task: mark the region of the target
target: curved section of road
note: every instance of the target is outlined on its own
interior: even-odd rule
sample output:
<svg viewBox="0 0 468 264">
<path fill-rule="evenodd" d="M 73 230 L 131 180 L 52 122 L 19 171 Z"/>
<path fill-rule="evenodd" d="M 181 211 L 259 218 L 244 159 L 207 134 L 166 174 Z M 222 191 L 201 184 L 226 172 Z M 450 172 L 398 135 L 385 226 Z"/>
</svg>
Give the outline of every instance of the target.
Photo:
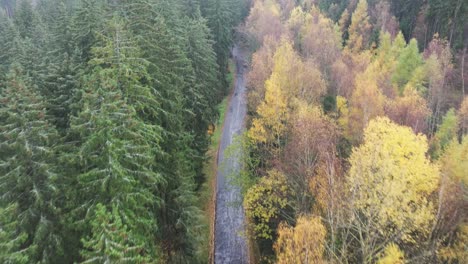
<svg viewBox="0 0 468 264">
<path fill-rule="evenodd" d="M 248 263 L 248 249 L 246 240 L 244 236 L 244 211 L 240 202 L 238 201 L 242 201 L 241 193 L 238 187 L 231 184 L 227 178 L 229 175 L 239 175 L 240 165 L 239 160 L 231 158 L 225 160 L 225 150 L 233 141 L 234 136 L 241 133 L 244 129 L 244 120 L 247 112 L 245 96 L 246 92 L 245 86 L 244 69 L 244 57 L 243 52 L 236 45 L 233 50 L 233 54 L 236 64 L 236 71 L 237 71 L 234 91 L 227 111 L 218 154 L 218 165 L 217 180 L 216 203 L 215 234 L 214 242 L 215 252 L 214 260 L 215 264 L 226 264 L 230 263 L 241 264 Z M 238 157 L 237 154 L 232 156 Z"/>
</svg>

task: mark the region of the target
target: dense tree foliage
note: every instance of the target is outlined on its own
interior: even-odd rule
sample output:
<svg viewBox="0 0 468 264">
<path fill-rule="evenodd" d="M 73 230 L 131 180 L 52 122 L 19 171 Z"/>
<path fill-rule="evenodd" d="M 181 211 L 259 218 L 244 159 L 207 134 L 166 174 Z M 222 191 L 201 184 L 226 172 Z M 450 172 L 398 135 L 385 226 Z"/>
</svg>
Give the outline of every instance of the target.
<svg viewBox="0 0 468 264">
<path fill-rule="evenodd" d="M 466 130 L 467 102 L 464 85 L 466 80 L 466 43 L 463 39 L 463 22 L 466 18 L 466 1 L 330 0 L 308 1 L 293 1 L 271 0 L 256 0 L 242 30 L 253 53 L 247 81 L 249 112 L 246 155 L 258 162 L 245 164 L 245 174 L 253 184 L 246 186 L 244 203 L 254 247 L 259 249 L 256 261 L 263 263 L 462 263 L 467 255 L 461 245 L 466 242 L 466 176 Z"/>
<path fill-rule="evenodd" d="M 0 124 L 0 212 L 0 263 L 203 263 L 199 240 L 203 217 L 197 201 L 199 188 L 205 180 L 202 169 L 210 139 L 207 129 L 218 117 L 216 105 L 227 93 L 228 60 L 233 42 L 234 28 L 246 14 L 247 3 L 243 1 L 211 0 L 206 1 L 172 0 L 129 1 L 83 0 L 5 0 L 0 2 Z"/>
<path fill-rule="evenodd" d="M 257 263 L 465 263 L 468 238 L 467 211 L 468 98 L 465 87 L 468 75 L 466 66 L 468 3 L 461 0 L 52 0 L 0 0 L 0 216 L 0 263 L 207 263 L 200 247 L 204 221 L 199 205 L 199 191 L 204 182 L 203 166 L 210 143 L 209 129 L 218 117 L 217 105 L 227 93 L 229 81 L 229 60 L 235 38 L 244 43 L 243 51 L 252 53 L 245 65 L 236 65 L 246 69 L 248 116 L 245 136 L 240 138 L 243 166 L 239 175 L 253 259 Z"/>
</svg>

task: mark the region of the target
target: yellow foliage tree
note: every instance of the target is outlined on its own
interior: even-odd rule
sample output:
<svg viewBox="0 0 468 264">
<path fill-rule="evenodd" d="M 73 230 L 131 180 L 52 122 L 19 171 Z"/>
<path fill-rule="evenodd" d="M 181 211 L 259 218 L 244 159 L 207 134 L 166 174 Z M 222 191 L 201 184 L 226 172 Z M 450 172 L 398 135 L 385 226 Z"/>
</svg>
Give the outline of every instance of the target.
<svg viewBox="0 0 468 264">
<path fill-rule="evenodd" d="M 385 248 L 383 256 L 378 260 L 377 264 L 403 264 L 405 263 L 404 256 L 404 252 L 402 252 L 398 246 L 397 244 L 391 243 Z"/>
<path fill-rule="evenodd" d="M 356 238 L 362 253 L 363 263 L 371 263 L 375 258 L 377 253 L 390 242 L 402 242 L 414 244 L 418 240 L 428 236 L 434 221 L 434 206 L 427 197 L 437 189 L 439 181 L 439 169 L 426 158 L 428 144 L 425 135 L 415 135 L 410 128 L 397 125 L 385 117 L 375 119 L 370 122 L 364 133 L 364 144 L 354 149 L 349 161 L 351 165 L 347 179 L 351 212 L 351 228 L 358 234 Z M 381 241 L 386 241 L 383 245 Z"/>
<path fill-rule="evenodd" d="M 246 216 L 250 219 L 253 228 L 254 236 L 258 238 L 273 239 L 273 233 L 284 216 L 283 212 L 288 208 L 288 197 L 290 194 L 290 190 L 286 182 L 286 178 L 284 174 L 277 170 L 270 170 L 268 175 L 260 179 L 259 183 L 250 188 L 247 192 L 244 199 L 244 205 Z"/>
<path fill-rule="evenodd" d="M 281 90 L 280 89 L 277 73 L 273 73 L 270 79 L 266 81 L 266 85 L 265 100 L 260 105 L 257 110 L 258 118 L 253 119 L 251 128 L 248 135 L 254 142 L 267 144 L 272 152 L 275 148 L 279 147 L 281 139 L 286 129 L 286 124 L 288 117 L 288 112 L 286 99 Z"/>
<path fill-rule="evenodd" d="M 317 103 L 326 90 L 326 84 L 318 68 L 311 59 L 305 62 L 304 62 L 299 55 L 295 52 L 291 40 L 283 39 L 274 56 L 274 64 L 272 78 L 275 73 L 274 80 L 288 99 L 288 103 L 292 102 L 294 98 L 300 98 L 310 103 Z"/>
<path fill-rule="evenodd" d="M 376 64 L 371 64 L 365 72 L 360 74 L 356 77 L 355 84 L 356 87 L 352 94 L 350 101 L 350 115 L 349 128 L 352 141 L 356 142 L 360 142 L 362 138 L 362 132 L 370 120 L 379 116 L 383 116 L 384 110 L 385 97 L 384 96 L 378 87 L 377 80 L 378 72 L 378 68 L 374 67 Z"/>
<path fill-rule="evenodd" d="M 456 234 L 453 244 L 449 246 L 441 248 L 438 252 L 438 256 L 440 259 L 449 263 L 467 263 L 468 259 L 468 250 L 466 249 L 468 242 L 468 224 L 466 222 L 460 226 L 458 231 Z"/>
<path fill-rule="evenodd" d="M 323 259 L 323 255 L 325 247 L 326 230 L 319 217 L 299 217 L 299 218 L 295 227 L 290 227 L 282 223 L 278 230 L 278 239 L 274 246 L 278 264 L 302 263 L 305 264 L 316 264 L 325 263 Z"/>
<path fill-rule="evenodd" d="M 462 103 L 458 112 L 459 127 L 461 134 L 466 135 L 464 134 L 468 134 L 468 96 L 465 96 L 465 97 Z"/>
<path fill-rule="evenodd" d="M 432 238 L 436 241 L 440 241 L 442 246 L 437 252 L 440 259 L 449 263 L 465 263 L 468 259 L 468 254 L 466 248 L 468 241 L 468 225 L 466 220 L 468 215 L 467 208 L 467 198 L 468 173 L 468 138 L 465 136 L 460 144 L 457 139 L 452 140 L 440 160 L 442 176 L 438 198 L 437 223 L 433 229 Z"/>
<path fill-rule="evenodd" d="M 264 100 L 257 109 L 257 113 L 258 117 L 253 119 L 249 135 L 254 142 L 266 144 L 269 152 L 275 154 L 281 145 L 281 140 L 286 131 L 288 119 L 291 110 L 297 106 L 298 98 L 309 103 L 314 103 L 318 102 L 321 95 L 325 93 L 326 85 L 318 68 L 314 65 L 312 61 L 302 62 L 301 58 L 294 50 L 291 42 L 284 38 L 276 51 L 273 59 L 274 65 L 271 76 L 265 83 L 265 96 Z"/>
<path fill-rule="evenodd" d="M 247 75 L 248 98 L 248 105 L 249 111 L 256 111 L 258 107 L 264 99 L 265 95 L 265 83 L 267 79 L 271 76 L 273 69 L 274 61 L 273 59 L 278 43 L 275 39 L 270 36 L 266 36 L 262 47 L 258 50 L 252 55 L 251 68 Z"/>
</svg>

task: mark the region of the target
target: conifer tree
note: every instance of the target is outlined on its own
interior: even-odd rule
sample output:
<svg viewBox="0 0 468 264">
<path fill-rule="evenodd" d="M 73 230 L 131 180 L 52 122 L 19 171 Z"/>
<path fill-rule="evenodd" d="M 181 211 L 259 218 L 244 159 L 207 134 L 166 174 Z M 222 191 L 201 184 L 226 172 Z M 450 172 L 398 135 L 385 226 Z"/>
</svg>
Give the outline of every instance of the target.
<svg viewBox="0 0 468 264">
<path fill-rule="evenodd" d="M 32 38 L 35 26 L 35 22 L 36 24 L 38 19 L 37 15 L 33 9 L 32 5 L 31 0 L 20 0 L 18 2 L 14 17 L 14 22 L 22 38 Z"/>
<path fill-rule="evenodd" d="M 213 34 L 215 43 L 214 47 L 217 57 L 217 61 L 220 68 L 220 79 L 223 83 L 223 87 L 227 86 L 226 77 L 228 63 L 229 53 L 229 49 L 232 44 L 232 40 L 231 27 L 234 24 L 233 19 L 233 11 L 229 5 L 229 1 L 225 0 L 206 0 L 206 16 L 208 20 L 208 24 Z"/>
<path fill-rule="evenodd" d="M 103 46 L 94 48 L 96 58 L 90 61 L 92 68 L 90 75 L 85 77 L 81 104 L 82 110 L 77 117 L 72 118 L 71 125 L 71 136 L 80 140 L 77 145 L 75 161 L 79 164 L 78 187 L 80 191 L 77 198 L 80 204 L 80 208 L 91 208 L 100 203 L 114 205 L 120 213 L 123 221 L 134 233 L 136 238 L 140 243 L 144 241 L 147 250 L 151 252 L 154 248 L 150 238 L 155 230 L 155 224 L 153 212 L 147 209 L 156 207 L 157 199 L 154 195 L 157 185 L 161 183 L 160 175 L 153 170 L 155 154 L 159 151 L 154 141 L 158 140 L 160 132 L 156 126 L 145 123 L 139 119 L 137 113 L 138 105 L 134 107 L 130 104 L 133 100 L 131 95 L 140 96 L 135 91 L 145 90 L 138 78 L 131 72 L 132 68 L 127 68 L 126 50 L 118 48 L 124 43 L 119 42 L 118 36 L 125 34 L 119 21 L 114 19 L 110 24 L 110 33 Z M 89 217 L 84 210 L 81 216 L 89 223 Z"/>
<path fill-rule="evenodd" d="M 61 242 L 58 214 L 54 199 L 57 191 L 55 184 L 57 177 L 54 147 L 57 141 L 57 133 L 53 126 L 47 122 L 44 104 L 42 98 L 35 92 L 19 66 L 14 65 L 9 75 L 6 88 L 0 97 L 0 150 L 0 190 L 2 194 L 0 204 L 6 208 L 7 212 L 13 214 L 5 218 L 16 222 L 15 229 L 19 240 L 23 236 L 27 237 L 17 250 L 10 253 L 31 263 L 43 262 L 47 263 L 60 262 L 60 258 L 63 254 Z M 9 248 L 10 240 L 1 240 L 0 248 Z M 1 225 L 13 225 L 11 221 Z"/>
<path fill-rule="evenodd" d="M 97 40 L 97 33 L 102 29 L 104 22 L 104 14 L 105 14 L 102 0 L 81 0 L 81 4 L 75 12 L 73 18 L 72 30 L 73 40 L 81 54 L 81 62 L 85 63 L 91 59 L 91 47 L 96 44 Z"/>
<path fill-rule="evenodd" d="M 16 29 L 13 21 L 0 11 L 0 43 L 2 43 L 2 49 L 0 53 L 0 83 L 9 71 L 9 66 L 19 57 L 21 57 L 22 51 L 22 45 L 19 33 Z"/>
<path fill-rule="evenodd" d="M 101 204 L 97 204 L 91 223 L 92 227 L 92 236 L 82 240 L 85 248 L 81 253 L 84 259 L 83 263 L 147 263 L 150 261 L 148 257 L 144 255 L 145 253 L 143 245 L 136 244 L 135 240 L 125 224 L 123 224 L 119 212 L 115 206 L 109 211 Z"/>
<path fill-rule="evenodd" d="M 206 132 L 209 125 L 214 123 L 218 115 L 216 105 L 222 95 L 222 90 L 219 84 L 218 77 L 218 69 L 216 61 L 216 55 L 213 50 L 213 43 L 209 29 L 206 25 L 206 20 L 202 18 L 200 14 L 196 17 L 189 20 L 187 30 L 188 42 L 187 55 L 191 62 L 194 78 L 187 95 L 187 106 L 194 115 L 189 116 L 187 131 L 194 131 L 194 149 L 197 151 L 195 163 L 197 176 L 196 181 L 199 185 L 203 180 L 203 176 L 201 172 L 204 156 L 207 150 L 209 142 L 208 136 Z"/>
<path fill-rule="evenodd" d="M 194 88 L 194 72 L 183 46 L 187 44 L 187 40 L 174 36 L 175 32 L 184 32 L 180 21 L 167 22 L 158 11 L 162 8 L 171 8 L 167 6 L 162 6 L 157 3 L 145 1 L 132 1 L 124 5 L 131 30 L 135 35 L 142 52 L 142 56 L 149 59 L 148 72 L 151 77 L 148 84 L 156 90 L 159 96 L 161 112 L 157 117 L 148 120 L 160 124 L 163 130 L 162 139 L 159 145 L 162 150 L 162 154 L 155 157 L 156 161 L 155 167 L 165 181 L 158 192 L 153 194 L 161 199 L 161 206 L 155 215 L 159 222 L 159 229 L 158 236 L 164 246 L 164 262 L 189 262 L 193 261 L 199 223 L 199 211 L 196 206 L 195 185 L 194 179 L 198 172 L 200 159 L 194 145 L 198 144 L 192 130 L 193 111 L 189 102 L 195 100 L 189 96 L 195 94 L 189 90 Z"/>
<path fill-rule="evenodd" d="M 48 25 L 50 36 L 47 41 L 47 59 L 41 72 L 44 87 L 41 89 L 47 101 L 47 108 L 53 122 L 61 133 L 64 134 L 65 130 L 69 125 L 69 116 L 74 103 L 73 96 L 78 86 L 78 76 L 82 67 L 77 63 L 79 56 L 76 46 L 73 41 L 72 28 L 72 17 L 66 7 L 64 2 L 60 1 L 48 9 L 45 15 L 50 21 L 46 21 Z"/>
<path fill-rule="evenodd" d="M 21 245 L 25 242 L 27 238 L 27 234 L 23 232 L 19 233 L 17 228 L 18 222 L 16 218 L 17 214 L 17 205 L 13 204 L 5 207 L 0 206 L 0 262 L 5 263 L 11 263 L 26 264 L 29 260 L 28 256 L 21 251 Z"/>
</svg>

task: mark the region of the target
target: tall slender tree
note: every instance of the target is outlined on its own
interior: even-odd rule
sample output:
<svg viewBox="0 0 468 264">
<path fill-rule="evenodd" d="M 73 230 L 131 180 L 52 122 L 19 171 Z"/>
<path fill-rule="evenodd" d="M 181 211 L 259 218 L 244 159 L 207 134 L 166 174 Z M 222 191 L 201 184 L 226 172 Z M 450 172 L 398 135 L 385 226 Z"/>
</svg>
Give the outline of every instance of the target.
<svg viewBox="0 0 468 264">
<path fill-rule="evenodd" d="M 10 254 L 25 259 L 30 263 L 44 262 L 48 263 L 61 262 L 62 250 L 62 239 L 60 233 L 60 224 L 58 212 L 54 199 L 58 190 L 54 182 L 60 177 L 56 173 L 56 160 L 54 148 L 57 142 L 58 134 L 52 125 L 47 122 L 44 101 L 32 87 L 34 87 L 24 75 L 20 66 L 14 65 L 8 77 L 7 86 L 0 96 L 0 137 L 1 141 L 0 152 L 1 197 L 0 204 L 6 208 L 5 214 L 13 214 L 5 218 L 16 222 L 15 231 L 18 238 L 26 236 L 25 242 L 12 247 L 5 244 L 12 243 L 8 240 L 2 240 L 0 248 L 8 248 Z M 12 223 L 1 223 L 7 225 Z"/>
</svg>

